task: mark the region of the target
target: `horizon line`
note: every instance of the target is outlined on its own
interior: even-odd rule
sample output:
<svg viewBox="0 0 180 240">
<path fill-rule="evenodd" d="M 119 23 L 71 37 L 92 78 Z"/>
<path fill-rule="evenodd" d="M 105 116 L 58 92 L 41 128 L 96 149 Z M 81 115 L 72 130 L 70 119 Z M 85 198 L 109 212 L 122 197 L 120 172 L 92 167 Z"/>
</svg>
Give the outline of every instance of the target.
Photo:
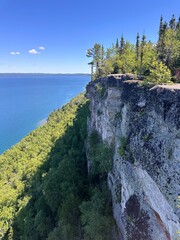
<svg viewBox="0 0 180 240">
<path fill-rule="evenodd" d="M 70 76 L 70 74 L 75 75 L 75 74 L 79 75 L 77 74 L 91 75 L 90 73 L 50 73 L 46 72 L 48 73 L 38 72 L 0 72 L 0 74 L 50 74 L 54 75 L 52 74 L 56 75 L 60 74 L 58 75 L 62 74 L 67 75 L 69 74 Z"/>
</svg>

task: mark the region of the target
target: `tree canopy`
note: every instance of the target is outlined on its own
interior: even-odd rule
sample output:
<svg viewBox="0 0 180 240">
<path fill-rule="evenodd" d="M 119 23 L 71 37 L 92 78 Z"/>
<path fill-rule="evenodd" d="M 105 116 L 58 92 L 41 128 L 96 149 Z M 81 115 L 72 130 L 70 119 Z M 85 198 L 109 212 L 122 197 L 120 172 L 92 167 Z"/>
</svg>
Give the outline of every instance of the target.
<svg viewBox="0 0 180 240">
<path fill-rule="evenodd" d="M 93 74 L 93 79 L 105 76 L 109 74 L 120 73 L 132 73 L 137 75 L 140 79 L 144 79 L 145 81 L 147 76 L 149 82 L 152 77 L 152 70 L 155 66 L 155 61 L 160 67 L 165 66 L 167 67 L 166 71 L 162 71 L 156 67 L 156 74 L 161 77 L 158 81 L 156 77 L 152 82 L 153 84 L 160 83 L 170 83 L 170 80 L 172 80 L 180 83 L 179 75 L 177 74 L 180 69 L 180 17 L 177 21 L 174 15 L 173 15 L 169 22 L 163 21 L 163 17 L 161 15 L 158 34 L 158 39 L 157 43 L 153 43 L 147 40 L 144 33 L 141 38 L 139 33 L 137 33 L 136 40 L 135 44 L 125 41 L 123 35 L 121 37 L 119 42 L 118 38 L 115 43 L 110 47 L 105 50 L 103 48 L 103 57 L 100 61 L 100 55 L 102 55 L 102 51 L 101 44 L 96 43 L 93 48 L 88 50 L 88 52 L 96 52 L 95 56 L 92 54 L 88 56 L 93 58 L 93 62 L 96 63 L 95 71 Z M 166 79 L 166 74 L 169 68 L 170 71 L 170 79 L 169 81 L 162 82 Z M 165 76 L 162 76 L 163 73 Z"/>
<path fill-rule="evenodd" d="M 4 240 L 17 240 L 21 239 L 36 240 L 54 240 L 101 239 L 112 239 L 104 236 L 111 236 L 113 221 L 111 206 L 111 200 L 106 181 L 106 172 L 111 164 L 111 152 L 108 146 L 102 144 L 99 138 L 96 152 L 96 156 L 93 171 L 93 177 L 89 176 L 87 170 L 87 160 L 85 152 L 85 146 L 87 139 L 87 117 L 89 112 L 87 99 L 82 94 L 73 99 L 72 101 L 50 115 L 47 124 L 32 132 L 20 142 L 0 156 L 0 164 L 1 168 L 0 177 L 0 238 Z M 105 157 L 104 164 L 98 157 L 102 148 Z M 103 175 L 103 180 L 100 184 L 95 181 L 99 175 Z M 100 229 L 97 229 L 99 225 Z"/>
</svg>

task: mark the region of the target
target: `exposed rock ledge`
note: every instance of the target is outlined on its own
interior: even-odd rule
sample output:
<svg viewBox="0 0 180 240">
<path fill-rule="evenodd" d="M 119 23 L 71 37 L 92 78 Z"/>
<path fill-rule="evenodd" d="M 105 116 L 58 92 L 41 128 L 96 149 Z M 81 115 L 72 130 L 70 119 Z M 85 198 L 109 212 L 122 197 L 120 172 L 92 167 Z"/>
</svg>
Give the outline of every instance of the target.
<svg viewBox="0 0 180 240">
<path fill-rule="evenodd" d="M 91 116 L 88 122 L 89 132 L 95 129 L 98 131 L 103 140 L 114 146 L 113 171 L 109 173 L 108 182 L 112 193 L 114 216 L 122 235 L 121 239 L 130 240 L 174 240 L 178 239 L 177 231 L 180 231 L 180 213 L 177 207 L 177 198 L 180 193 L 180 84 L 167 86 L 156 86 L 150 89 L 139 85 L 137 80 L 133 80 L 135 76 L 127 74 L 128 75 L 109 75 L 108 77 L 91 82 L 87 87 L 87 97 L 91 100 L 90 103 Z"/>
</svg>

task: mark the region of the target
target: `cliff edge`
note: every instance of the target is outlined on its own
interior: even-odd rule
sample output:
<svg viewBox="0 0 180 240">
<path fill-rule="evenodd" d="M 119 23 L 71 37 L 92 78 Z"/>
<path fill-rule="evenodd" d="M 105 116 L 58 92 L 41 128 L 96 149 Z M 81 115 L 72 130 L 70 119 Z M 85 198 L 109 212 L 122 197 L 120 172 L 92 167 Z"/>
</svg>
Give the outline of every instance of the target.
<svg viewBox="0 0 180 240">
<path fill-rule="evenodd" d="M 91 114 L 88 120 L 88 130 L 89 134 L 95 130 L 99 133 L 103 142 L 107 143 L 113 147 L 113 170 L 108 173 L 108 182 L 112 195 L 114 217 L 118 226 L 121 235 L 121 239 L 130 240 L 173 240 L 178 239 L 177 231 L 180 231 L 180 212 L 177 206 L 177 199 L 180 194 L 180 85 L 162 86 L 156 86 L 151 88 L 139 85 L 138 80 L 134 80 L 134 75 L 110 75 L 104 78 L 88 83 L 86 96 L 90 99 L 90 108 Z"/>
</svg>

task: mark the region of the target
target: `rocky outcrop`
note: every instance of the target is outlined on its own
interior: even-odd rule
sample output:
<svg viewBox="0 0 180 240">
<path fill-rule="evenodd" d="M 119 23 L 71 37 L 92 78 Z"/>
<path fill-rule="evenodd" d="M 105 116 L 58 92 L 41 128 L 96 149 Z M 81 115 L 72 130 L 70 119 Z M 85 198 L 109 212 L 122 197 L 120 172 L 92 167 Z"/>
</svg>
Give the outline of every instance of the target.
<svg viewBox="0 0 180 240">
<path fill-rule="evenodd" d="M 178 239 L 177 231 L 180 231 L 180 214 L 177 207 L 177 198 L 180 193 L 180 88 L 176 87 L 156 86 L 152 88 L 141 86 L 137 80 L 133 80 L 133 75 L 109 75 L 108 77 L 91 82 L 87 87 L 87 96 L 90 100 L 90 107 L 91 115 L 88 122 L 88 131 L 97 130 L 103 141 L 113 145 L 114 149 L 113 165 L 113 169 L 108 175 L 108 181 L 112 196 L 114 217 L 124 240 L 173 240 Z"/>
</svg>

